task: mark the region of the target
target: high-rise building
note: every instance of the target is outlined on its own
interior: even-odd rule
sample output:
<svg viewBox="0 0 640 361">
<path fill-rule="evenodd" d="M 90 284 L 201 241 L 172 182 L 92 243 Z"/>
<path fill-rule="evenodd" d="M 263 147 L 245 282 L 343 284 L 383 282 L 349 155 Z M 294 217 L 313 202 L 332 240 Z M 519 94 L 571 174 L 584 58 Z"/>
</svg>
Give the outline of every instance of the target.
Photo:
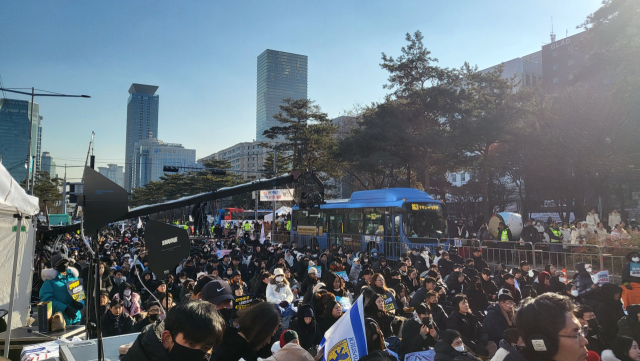
<svg viewBox="0 0 640 361">
<path fill-rule="evenodd" d="M 133 83 L 129 90 L 130 95 L 128 99 L 127 112 L 126 146 L 125 155 L 125 170 L 124 188 L 130 191 L 134 187 L 132 167 L 136 160 L 134 156 L 134 150 L 136 142 L 146 139 L 157 139 L 158 131 L 159 95 L 154 95 L 159 86 L 146 85 Z"/>
<path fill-rule="evenodd" d="M 41 169 L 41 154 L 42 146 L 41 148 L 42 142 L 42 129 L 41 122 L 43 119 L 43 117 L 39 115 L 38 120 L 37 142 L 36 151 L 36 171 L 40 171 Z"/>
<path fill-rule="evenodd" d="M 131 177 L 131 189 L 141 187 L 152 181 L 157 181 L 164 175 L 163 166 L 196 167 L 196 151 L 193 149 L 186 149 L 180 144 L 168 143 L 155 139 L 142 139 L 135 143 L 133 155 L 134 160 Z M 189 170 L 180 169 L 180 174 Z"/>
<path fill-rule="evenodd" d="M 267 139 L 263 134 L 264 131 L 279 124 L 272 116 L 280 112 L 279 106 L 283 104 L 283 99 L 287 98 L 298 99 L 307 99 L 307 84 L 308 56 L 266 49 L 263 53 L 258 56 L 257 67 L 257 103 L 256 126 L 256 141 L 266 141 Z"/>
<path fill-rule="evenodd" d="M 118 185 L 118 186 L 123 187 L 124 183 L 123 174 L 123 166 L 119 166 L 116 164 L 107 164 L 107 167 L 98 167 L 98 171 L 99 173 Z"/>
<path fill-rule="evenodd" d="M 13 178 L 18 182 L 22 182 L 26 179 L 27 171 L 26 167 L 29 150 L 30 131 L 31 131 L 31 154 L 34 159 L 37 153 L 38 134 L 39 105 L 35 102 L 33 106 L 34 117 L 30 129 L 31 101 L 8 99 L 0 99 L 0 160 Z"/>
<path fill-rule="evenodd" d="M 265 158 L 271 150 L 269 150 L 260 146 L 260 142 L 242 142 L 205 157 L 198 160 L 198 164 L 203 164 L 204 161 L 209 159 L 220 160 L 226 160 L 230 162 L 232 170 L 239 170 L 233 173 L 242 175 L 245 180 L 252 176 L 260 178 L 258 171 L 263 168 Z M 256 173 L 251 173 L 248 171 L 253 171 Z"/>
<path fill-rule="evenodd" d="M 578 70 L 584 66 L 587 55 L 579 50 L 579 42 L 585 33 L 580 33 L 558 40 L 555 39 L 555 35 L 552 34 L 552 42 L 543 46 L 541 51 L 542 55 L 542 69 L 545 89 L 549 90 L 555 87 L 569 85 L 574 83 L 574 76 Z"/>
<path fill-rule="evenodd" d="M 48 172 L 51 179 L 57 177 L 57 173 L 56 164 L 53 158 L 50 153 L 51 152 L 46 152 L 46 151 L 42 153 L 41 158 L 41 171 Z"/>
<path fill-rule="evenodd" d="M 503 66 L 502 78 L 507 79 L 515 78 L 516 85 L 515 90 L 536 85 L 542 80 L 542 51 L 538 51 L 533 53 L 507 61 L 501 64 Z M 496 65 L 480 71 L 484 73 L 493 71 L 499 65 Z"/>
</svg>

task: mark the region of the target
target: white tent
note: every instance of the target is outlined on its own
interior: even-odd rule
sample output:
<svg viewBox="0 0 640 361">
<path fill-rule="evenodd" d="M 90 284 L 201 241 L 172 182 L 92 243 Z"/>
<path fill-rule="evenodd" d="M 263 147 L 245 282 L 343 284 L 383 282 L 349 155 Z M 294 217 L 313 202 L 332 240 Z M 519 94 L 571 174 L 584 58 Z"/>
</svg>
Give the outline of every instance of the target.
<svg viewBox="0 0 640 361">
<path fill-rule="evenodd" d="M 276 210 L 276 215 L 278 215 L 290 213 L 292 212 L 292 208 L 290 207 L 283 206 Z M 264 217 L 264 221 L 269 222 L 271 222 L 273 217 L 273 211 L 272 213 L 266 214 Z"/>
<path fill-rule="evenodd" d="M 7 319 L 8 329 L 5 342 L 5 350 L 9 347 L 10 329 L 26 325 L 31 298 L 32 268 L 35 246 L 36 217 L 31 217 L 39 212 L 38 198 L 26 194 L 17 181 L 13 179 L 4 166 L 0 162 L 0 251 L 0 292 L 0 309 L 5 309 L 10 312 Z"/>
</svg>

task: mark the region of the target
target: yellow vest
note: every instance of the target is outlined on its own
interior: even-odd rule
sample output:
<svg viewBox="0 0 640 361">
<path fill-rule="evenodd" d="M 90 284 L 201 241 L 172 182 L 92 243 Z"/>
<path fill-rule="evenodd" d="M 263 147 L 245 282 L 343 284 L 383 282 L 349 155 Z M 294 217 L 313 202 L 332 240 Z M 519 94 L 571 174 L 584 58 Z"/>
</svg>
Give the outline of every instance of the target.
<svg viewBox="0 0 640 361">
<path fill-rule="evenodd" d="M 558 237 L 562 238 L 562 234 L 560 230 L 556 230 L 552 228 L 550 228 L 551 232 L 557 237 Z M 562 240 L 552 239 L 551 238 L 551 243 L 557 243 L 562 242 Z"/>
<path fill-rule="evenodd" d="M 506 228 L 501 231 L 500 240 L 500 241 L 504 242 L 508 242 L 509 240 L 508 235 L 507 228 Z"/>
</svg>

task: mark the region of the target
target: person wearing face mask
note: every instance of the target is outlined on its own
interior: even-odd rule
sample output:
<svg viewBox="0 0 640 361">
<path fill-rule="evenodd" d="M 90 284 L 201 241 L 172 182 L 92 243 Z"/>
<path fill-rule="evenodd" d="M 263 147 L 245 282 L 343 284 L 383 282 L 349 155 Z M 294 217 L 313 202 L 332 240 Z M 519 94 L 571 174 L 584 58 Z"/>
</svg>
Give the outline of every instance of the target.
<svg viewBox="0 0 640 361">
<path fill-rule="evenodd" d="M 540 295 L 544 293 L 551 292 L 552 292 L 550 284 L 550 276 L 548 272 L 544 271 L 538 275 L 538 282 L 533 282 L 533 286 L 537 294 Z"/>
<path fill-rule="evenodd" d="M 592 268 L 590 264 L 581 263 L 576 264 L 575 268 L 577 273 L 574 277 L 573 284 L 575 285 L 579 295 L 583 298 L 589 297 L 598 287 L 596 284 L 594 284 L 591 276 L 592 272 Z"/>
<path fill-rule="evenodd" d="M 463 341 L 459 332 L 455 330 L 447 329 L 440 334 L 440 338 L 434 348 L 436 353 L 435 356 L 434 361 L 478 361 L 480 360 L 466 351 Z"/>
<path fill-rule="evenodd" d="M 620 300 L 622 290 L 620 286 L 611 283 L 607 283 L 602 285 L 598 292 L 590 299 L 585 300 L 585 303 L 591 306 L 597 319 L 599 324 L 602 328 L 602 338 L 605 344 L 610 344 L 618 333 L 618 321 L 625 316 L 622 303 Z"/>
<path fill-rule="evenodd" d="M 272 277 L 269 281 L 266 291 L 266 298 L 267 302 L 277 305 L 280 311 L 282 317 L 292 316 L 297 312 L 293 307 L 293 295 L 289 286 L 289 284 L 285 277 L 284 272 L 281 268 L 276 268 Z"/>
<path fill-rule="evenodd" d="M 123 301 L 124 310 L 132 317 L 134 317 L 138 320 L 140 319 L 141 305 L 140 296 L 133 290 L 135 290 L 134 286 L 125 282 L 120 284 L 119 288 L 119 292 L 114 296 L 115 299 L 119 299 Z"/>
<path fill-rule="evenodd" d="M 156 323 L 160 318 L 161 310 L 160 305 L 157 301 L 152 301 L 147 304 L 146 308 L 147 310 L 146 317 L 139 321 L 134 324 L 133 329 L 134 332 L 141 332 L 143 328 L 150 324 Z"/>
<path fill-rule="evenodd" d="M 588 331 L 586 337 L 588 341 L 587 349 L 595 352 L 599 354 L 609 346 L 605 343 L 602 335 L 603 331 L 599 324 L 594 312 L 588 305 L 579 305 L 573 312 L 573 314 L 579 321 L 582 327 L 587 327 Z"/>
<path fill-rule="evenodd" d="M 224 330 L 224 322 L 211 303 L 203 301 L 192 301 L 179 304 L 170 310 L 165 321 L 153 323 L 139 335 L 127 353 L 123 356 L 122 361 L 180 361 L 185 360 L 204 361 L 208 359 L 210 355 L 222 342 Z"/>
<path fill-rule="evenodd" d="M 298 308 L 297 315 L 292 318 L 289 327 L 298 334 L 300 346 L 309 351 L 314 349 L 320 342 L 323 336 L 320 331 L 320 327 L 317 322 L 313 308 L 311 305 L 303 305 Z M 315 355 L 315 351 L 310 353 Z"/>
<path fill-rule="evenodd" d="M 550 291 L 556 293 L 564 293 L 565 282 L 567 281 L 564 273 L 558 272 L 555 266 L 551 264 L 547 264 L 545 267 L 545 271 L 550 274 L 549 283 Z"/>
<path fill-rule="evenodd" d="M 413 318 L 405 322 L 403 325 L 401 334 L 403 335 L 400 348 L 400 359 L 404 359 L 403 355 L 414 352 L 426 351 L 435 346 L 438 339 L 438 328 L 431 317 L 431 313 L 426 304 L 421 303 L 413 310 Z"/>
<path fill-rule="evenodd" d="M 44 282 L 41 287 L 39 293 L 40 302 L 48 301 L 52 302 L 52 313 L 61 312 L 67 325 L 78 324 L 81 320 L 81 311 L 84 307 L 84 299 L 75 300 L 70 289 L 73 286 L 77 283 L 79 287 L 78 271 L 74 268 L 68 268 L 68 257 L 66 253 L 66 249 L 52 253 L 51 262 L 53 269 L 44 269 L 41 273 L 41 277 Z"/>
<path fill-rule="evenodd" d="M 413 248 L 410 253 L 409 256 L 410 259 L 413 267 L 417 270 L 418 274 L 422 274 L 424 272 L 428 271 L 429 268 L 428 257 L 425 259 L 421 254 L 421 249 L 415 248 Z"/>
<path fill-rule="evenodd" d="M 133 333 L 133 320 L 123 309 L 123 301 L 116 299 L 110 301 L 109 309 L 101 318 L 101 328 L 103 337 L 116 336 Z"/>
<path fill-rule="evenodd" d="M 627 263 L 623 266 L 622 275 L 622 283 L 623 287 L 622 300 L 625 305 L 640 304 L 640 252 L 633 251 L 626 255 Z"/>
</svg>

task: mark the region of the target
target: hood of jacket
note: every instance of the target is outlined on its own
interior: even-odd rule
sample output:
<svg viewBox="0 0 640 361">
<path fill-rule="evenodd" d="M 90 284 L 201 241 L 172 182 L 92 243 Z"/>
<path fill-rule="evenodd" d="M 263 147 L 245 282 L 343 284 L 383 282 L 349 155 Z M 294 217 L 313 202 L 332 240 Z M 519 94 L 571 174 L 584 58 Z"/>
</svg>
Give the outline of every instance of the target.
<svg viewBox="0 0 640 361">
<path fill-rule="evenodd" d="M 578 272 L 578 274 L 582 275 L 586 275 L 590 277 L 590 275 L 586 270 L 586 264 L 582 262 L 578 263 L 577 263 L 575 268 Z"/>
<path fill-rule="evenodd" d="M 614 354 L 612 350 L 608 349 L 604 350 L 603 350 L 601 354 L 601 361 L 620 361 Z"/>
<path fill-rule="evenodd" d="M 164 322 L 158 322 L 146 326 L 143 330 L 142 345 L 146 353 L 151 360 L 158 360 L 169 359 L 169 354 L 167 350 L 163 346 L 161 340 L 162 334 L 165 329 L 165 325 Z"/>
<path fill-rule="evenodd" d="M 59 273 L 56 269 L 46 268 L 41 271 L 41 276 L 42 280 L 46 281 L 47 280 L 52 280 L 58 277 Z M 77 278 L 79 277 L 79 273 L 77 269 L 74 267 L 69 267 L 67 272 L 71 272 L 74 277 Z"/>
<path fill-rule="evenodd" d="M 600 289 L 601 299 L 601 300 L 608 303 L 609 302 L 613 302 L 614 300 L 614 295 L 617 293 L 621 293 L 623 289 L 619 286 L 611 283 L 605 283 L 605 285 L 604 283 Z"/>
<path fill-rule="evenodd" d="M 288 343 L 274 354 L 274 355 L 264 360 L 267 361 L 313 361 L 314 359 L 309 352 L 300 346 L 292 343 Z"/>
<path fill-rule="evenodd" d="M 636 251 L 632 251 L 626 255 L 626 259 L 630 262 L 632 262 L 632 260 L 631 260 L 634 256 L 636 257 L 640 257 L 640 253 Z"/>
<path fill-rule="evenodd" d="M 442 353 L 452 358 L 452 359 L 458 357 L 461 353 L 454 349 L 451 345 L 446 343 L 441 340 L 438 340 L 434 348 L 436 354 Z"/>
</svg>

